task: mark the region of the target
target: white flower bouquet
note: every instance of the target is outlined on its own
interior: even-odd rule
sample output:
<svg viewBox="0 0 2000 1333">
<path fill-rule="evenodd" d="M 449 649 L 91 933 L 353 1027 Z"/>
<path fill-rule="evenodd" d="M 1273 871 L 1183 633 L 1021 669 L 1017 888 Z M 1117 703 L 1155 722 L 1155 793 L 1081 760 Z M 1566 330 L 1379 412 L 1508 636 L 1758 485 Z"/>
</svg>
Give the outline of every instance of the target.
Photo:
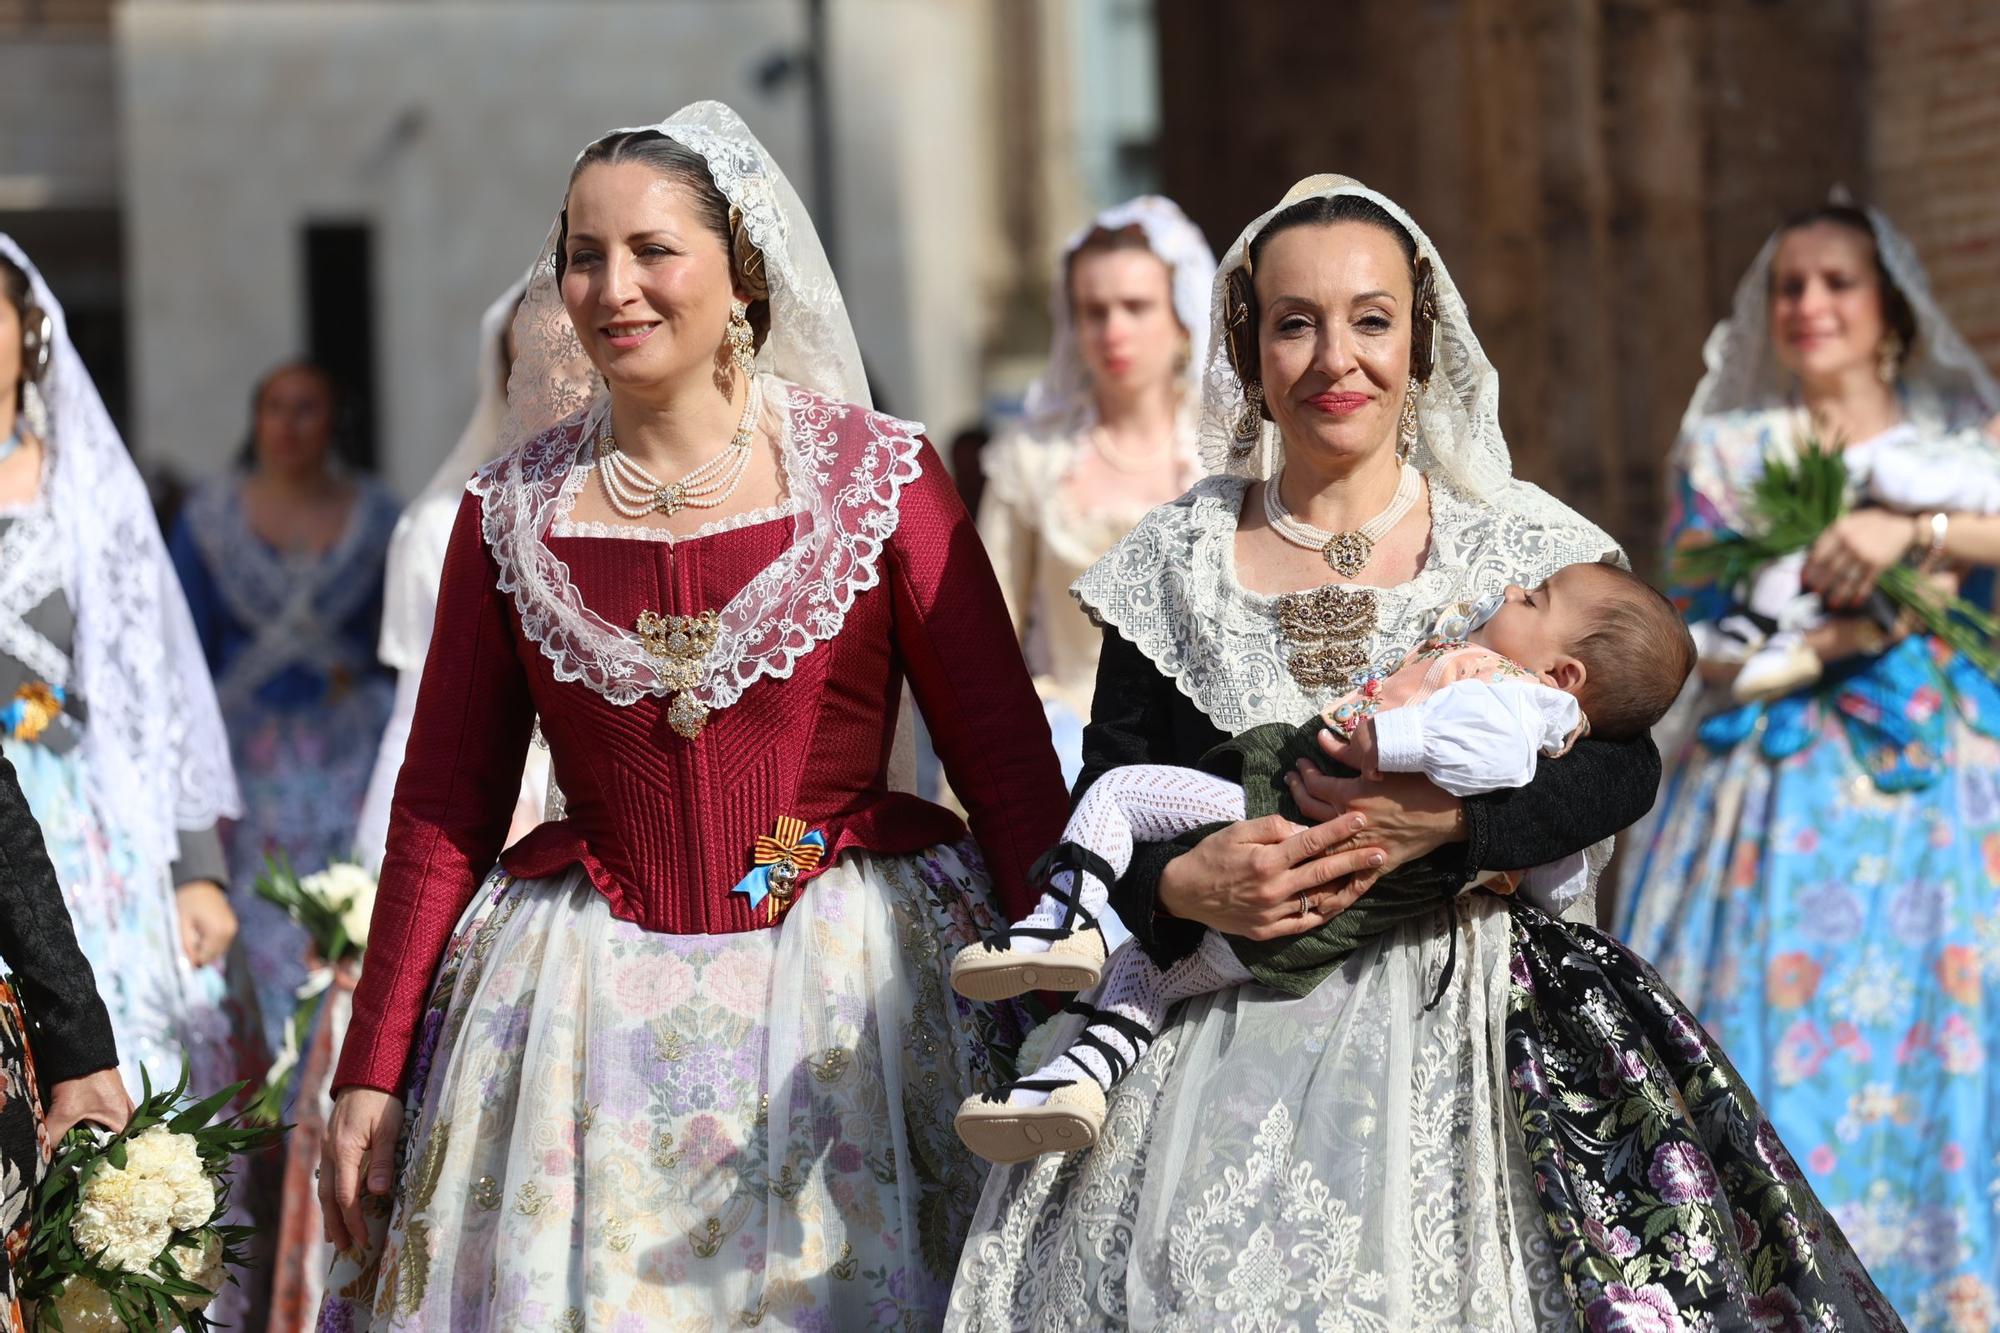
<svg viewBox="0 0 2000 1333">
<path fill-rule="evenodd" d="M 300 877 L 284 858 L 267 858 L 265 870 L 254 886 L 259 896 L 283 909 L 308 934 L 314 954 L 313 968 L 297 993 L 295 1011 L 285 1030 L 285 1041 L 248 1113 L 252 1118 L 275 1124 L 279 1120 L 287 1085 L 297 1065 L 322 997 L 333 980 L 335 969 L 353 963 L 364 952 L 378 882 L 363 866 L 349 862 L 337 862 L 320 871 Z"/>
<path fill-rule="evenodd" d="M 197 1103 L 187 1102 L 185 1067 L 175 1088 L 155 1093 L 149 1083 L 125 1130 L 113 1136 L 82 1125 L 65 1135 L 36 1194 L 36 1224 L 15 1270 L 21 1296 L 36 1309 L 34 1327 L 66 1333 L 95 1333 L 99 1330 L 209 1329 L 212 1325 L 203 1311 L 244 1258 L 240 1247 L 253 1233 L 246 1227 L 222 1224 L 233 1158 L 267 1149 L 282 1133 L 276 1126 L 250 1126 L 240 1116 L 217 1122 L 217 1116 L 246 1085 L 238 1082 Z"/>
</svg>

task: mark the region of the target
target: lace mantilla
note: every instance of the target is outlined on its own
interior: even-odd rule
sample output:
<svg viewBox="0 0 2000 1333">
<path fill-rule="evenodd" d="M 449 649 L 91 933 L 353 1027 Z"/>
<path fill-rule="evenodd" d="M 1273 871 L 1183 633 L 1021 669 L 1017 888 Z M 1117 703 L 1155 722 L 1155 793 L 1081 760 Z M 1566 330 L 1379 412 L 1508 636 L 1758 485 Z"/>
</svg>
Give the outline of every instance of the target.
<svg viewBox="0 0 2000 1333">
<path fill-rule="evenodd" d="M 26 616 L 54 595 L 62 592 L 64 584 L 63 549 L 55 518 L 39 500 L 27 507 L 0 513 L 0 520 L 12 519 L 0 527 L 0 655 L 12 658 L 45 683 L 67 688 L 71 669 L 69 656 L 26 621 Z"/>
<path fill-rule="evenodd" d="M 63 309 L 24 252 L 2 233 L 0 250 L 29 277 L 32 302 L 51 319 L 50 360 L 40 386 L 49 413 L 43 498 L 58 532 L 68 595 L 76 620 L 74 680 L 92 709 L 83 747 L 93 796 L 102 812 L 115 812 L 121 827 L 148 862 L 164 867 L 178 852 L 178 830 L 207 827 L 242 808 L 219 709 L 184 594 L 172 569 L 148 493 L 68 334 Z"/>
<path fill-rule="evenodd" d="M 2000 386 L 1939 306 L 1913 245 L 1879 210 L 1866 209 L 1883 265 L 1910 304 L 1918 330 L 1900 371 L 1910 417 L 1928 434 L 1936 427 L 1926 416 L 1931 406 L 1970 397 L 1989 415 L 2000 411 Z M 1704 345 L 1705 372 L 1683 417 L 1683 435 L 1693 435 L 1704 417 L 1783 405 L 1792 398 L 1793 379 L 1778 361 L 1770 334 L 1769 308 L 1770 270 L 1784 233 L 1774 231 L 1739 282 L 1728 318 L 1715 325 Z"/>
<path fill-rule="evenodd" d="M 1180 377 L 1188 398 L 1198 397 L 1207 348 L 1209 291 L 1215 274 L 1215 258 L 1204 236 L 1171 200 L 1152 195 L 1138 197 L 1099 213 L 1070 236 L 1053 267 L 1048 303 L 1052 334 L 1048 365 L 1027 392 L 1023 410 L 1028 428 L 1038 434 L 1076 434 L 1096 422 L 1096 404 L 1077 339 L 1069 287 L 1070 265 L 1075 252 L 1093 232 L 1139 228 L 1150 251 L 1169 268 L 1172 311 L 1189 338 L 1189 354 Z"/>
<path fill-rule="evenodd" d="M 1308 692 L 1291 677 L 1277 618 L 1277 598 L 1245 589 L 1235 575 L 1235 537 L 1249 481 L 1235 477 L 1209 477 L 1178 500 L 1153 510 L 1121 544 L 1077 581 L 1071 591 L 1094 620 L 1117 629 L 1218 726 L 1233 735 L 1265 722 L 1298 722 L 1330 704 L 1341 692 L 1329 687 Z M 1375 591 L 1378 623 L 1362 647 L 1371 667 L 1386 670 L 1433 632 L 1440 615 L 1456 603 L 1474 601 L 1516 583 L 1533 586 L 1569 564 L 1624 558 L 1608 535 L 1538 491 L 1540 502 L 1528 508 L 1472 501 L 1449 484 L 1431 479 L 1432 542 L 1429 559 L 1414 580 Z M 1550 526 L 1539 516 L 1551 506 L 1569 515 L 1569 522 Z"/>
<path fill-rule="evenodd" d="M 900 490 L 920 475 L 921 425 L 886 416 L 780 381 L 766 389 L 777 422 L 796 522 L 793 543 L 721 609 L 717 637 L 701 664 L 697 684 L 680 693 L 710 711 L 731 706 L 757 679 L 789 677 L 797 660 L 838 633 L 856 596 L 878 583 L 881 551 L 898 526 Z M 483 535 L 499 567 L 499 587 L 512 597 L 525 632 L 549 660 L 559 680 L 580 682 L 618 706 L 675 692 L 631 627 L 612 625 L 586 606 L 565 565 L 546 545 L 585 440 L 593 436 L 605 408 L 586 409 L 480 472 L 469 488 L 482 499 Z"/>
</svg>

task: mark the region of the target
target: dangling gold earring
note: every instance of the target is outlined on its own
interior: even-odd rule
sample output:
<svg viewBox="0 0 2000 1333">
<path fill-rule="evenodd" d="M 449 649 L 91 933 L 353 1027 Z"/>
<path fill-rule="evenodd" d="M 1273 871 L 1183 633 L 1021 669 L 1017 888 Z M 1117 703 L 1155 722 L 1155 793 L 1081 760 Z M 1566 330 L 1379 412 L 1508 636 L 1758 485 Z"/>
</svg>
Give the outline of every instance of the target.
<svg viewBox="0 0 2000 1333">
<path fill-rule="evenodd" d="M 1253 382 L 1244 388 L 1244 404 L 1237 414 L 1233 427 L 1233 446 L 1238 453 L 1247 453 L 1261 437 L 1263 421 L 1262 413 L 1264 398 L 1261 383 Z"/>
<path fill-rule="evenodd" d="M 1893 385 L 1899 376 L 1901 361 L 1904 349 L 1902 338 L 1893 332 L 1887 333 L 1878 348 L 1877 374 L 1884 385 Z"/>
<path fill-rule="evenodd" d="M 726 336 L 730 358 L 734 366 L 747 377 L 751 370 L 755 355 L 754 333 L 747 317 L 747 306 L 742 301 L 732 298 L 730 318 Z"/>
<path fill-rule="evenodd" d="M 1419 434 L 1420 425 L 1417 406 L 1418 382 L 1413 377 L 1408 384 L 1399 419 L 1399 458 L 1407 460 L 1415 447 Z"/>
</svg>

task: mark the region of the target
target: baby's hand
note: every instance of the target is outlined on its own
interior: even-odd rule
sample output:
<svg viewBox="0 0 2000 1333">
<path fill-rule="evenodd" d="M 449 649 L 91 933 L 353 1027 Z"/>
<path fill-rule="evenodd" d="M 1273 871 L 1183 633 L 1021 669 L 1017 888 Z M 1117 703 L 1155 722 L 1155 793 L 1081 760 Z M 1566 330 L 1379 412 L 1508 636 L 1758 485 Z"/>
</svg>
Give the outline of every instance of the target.
<svg viewBox="0 0 2000 1333">
<path fill-rule="evenodd" d="M 1354 724 L 1349 738 L 1343 740 L 1339 732 L 1329 728 L 1321 734 L 1322 747 L 1330 757 L 1370 779 L 1377 779 L 1381 776 L 1378 767 L 1379 755 L 1376 741 L 1375 724 L 1373 717 L 1363 717 Z"/>
</svg>

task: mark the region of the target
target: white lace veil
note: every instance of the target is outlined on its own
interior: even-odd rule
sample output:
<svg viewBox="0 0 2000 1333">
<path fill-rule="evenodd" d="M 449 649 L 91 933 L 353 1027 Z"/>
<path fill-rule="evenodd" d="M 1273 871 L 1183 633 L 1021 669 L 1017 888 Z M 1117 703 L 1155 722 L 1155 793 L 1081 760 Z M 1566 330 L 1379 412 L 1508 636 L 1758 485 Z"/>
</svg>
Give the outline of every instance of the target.
<svg viewBox="0 0 2000 1333">
<path fill-rule="evenodd" d="M 837 283 L 800 197 L 757 138 L 732 109 L 716 101 L 691 103 L 656 125 L 617 130 L 603 138 L 650 128 L 702 156 L 716 185 L 740 218 L 740 226 L 764 259 L 769 288 L 770 330 L 754 367 L 841 401 L 872 406 L 859 352 Z M 582 408 L 604 401 L 604 387 L 580 345 L 561 299 L 554 261 L 561 220 L 558 216 L 530 273 L 514 327 L 516 356 L 507 386 L 507 411 L 500 438 L 503 451 L 530 440 Z"/>
<path fill-rule="evenodd" d="M 1419 437 L 1411 459 L 1427 475 L 1442 473 L 1457 489 L 1473 499 L 1492 500 L 1512 491 L 1528 491 L 1551 507 L 1551 521 L 1575 523 L 1574 512 L 1512 478 L 1510 457 L 1498 419 L 1498 377 L 1472 329 L 1465 303 L 1430 239 L 1398 204 L 1349 177 L 1327 174 L 1307 177 L 1291 188 L 1278 205 L 1250 222 L 1224 256 L 1212 290 L 1208 364 L 1204 382 L 1200 436 L 1204 461 L 1211 471 L 1256 479 L 1271 477 L 1282 465 L 1282 441 L 1273 422 L 1265 421 L 1257 438 L 1245 448 L 1234 439 L 1233 427 L 1244 405 L 1244 389 L 1228 356 L 1228 275 L 1247 265 L 1251 243 L 1275 215 L 1306 199 L 1352 195 L 1371 200 L 1404 227 L 1415 241 L 1419 257 L 1431 263 L 1437 305 L 1435 370 L 1418 394 Z"/>
<path fill-rule="evenodd" d="M 1917 334 L 1904 359 L 1900 378 L 1908 397 L 1908 409 L 1921 428 L 1942 429 L 1971 423 L 1947 420 L 1954 406 L 1972 400 L 1986 416 L 2000 411 L 2000 386 L 1939 307 L 1913 245 L 1878 209 L 1868 208 L 1866 212 L 1884 268 L 1908 301 L 1917 323 Z M 1706 369 L 1683 418 L 1684 435 L 1703 417 L 1735 411 L 1784 407 L 1792 397 L 1793 379 L 1777 359 L 1770 334 L 1769 299 L 1771 268 L 1784 231 L 1773 231 L 1737 286 L 1729 316 L 1717 324 L 1706 340 L 1703 353 Z"/>
<path fill-rule="evenodd" d="M 379 652 L 384 663 L 399 670 L 420 668 L 431 636 L 442 557 L 441 543 L 435 551 L 414 536 L 416 524 L 427 522 L 432 511 L 450 505 L 440 524 L 448 532 L 457 501 L 471 476 L 501 452 L 502 426 L 507 409 L 506 387 L 502 377 L 505 338 L 528 280 L 525 276 L 511 284 L 484 312 L 479 328 L 474 409 L 457 442 L 398 523 L 390 550 Z"/>
<path fill-rule="evenodd" d="M 1161 196 L 1145 195 L 1104 210 L 1070 236 L 1053 268 L 1049 308 L 1053 332 L 1048 366 L 1027 392 L 1024 408 L 1025 427 L 1034 435 L 1072 435 L 1092 425 L 1096 410 L 1089 377 L 1077 344 L 1068 283 L 1070 259 L 1092 232 L 1139 228 L 1151 252 L 1169 267 L 1173 312 L 1189 338 L 1189 353 L 1180 384 L 1190 402 L 1197 396 L 1208 347 L 1208 306 L 1216 262 L 1206 239 L 1175 203 Z"/>
<path fill-rule="evenodd" d="M 144 484 L 67 332 L 65 314 L 34 265 L 10 236 L 0 232 L 0 252 L 28 275 L 32 300 L 51 322 L 50 360 L 39 387 L 46 403 L 46 500 L 59 533 L 74 617 L 76 685 L 85 705 L 84 751 L 100 809 L 115 815 L 143 854 L 162 867 L 178 854 L 178 829 L 203 829 L 242 810 L 228 744 L 205 658 Z"/>
</svg>

